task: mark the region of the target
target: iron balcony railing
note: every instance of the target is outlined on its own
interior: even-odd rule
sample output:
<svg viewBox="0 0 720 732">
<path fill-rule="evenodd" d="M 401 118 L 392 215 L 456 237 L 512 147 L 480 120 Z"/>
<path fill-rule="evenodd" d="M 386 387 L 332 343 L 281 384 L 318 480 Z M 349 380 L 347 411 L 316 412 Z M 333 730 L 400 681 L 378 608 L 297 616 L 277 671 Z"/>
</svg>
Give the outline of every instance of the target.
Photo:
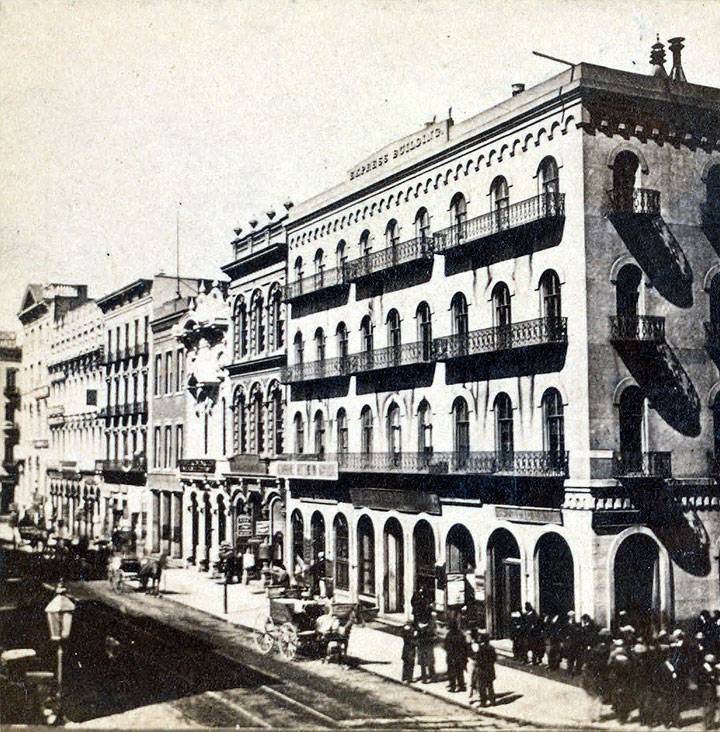
<svg viewBox="0 0 720 732">
<path fill-rule="evenodd" d="M 283 368 L 281 372 L 281 380 L 285 383 L 296 383 L 330 378 L 343 377 L 365 372 L 425 363 L 434 362 L 434 351 L 432 342 L 421 341 L 388 347 L 327 359 L 290 365 Z"/>
<path fill-rule="evenodd" d="M 287 302 L 297 299 L 305 295 L 313 293 L 321 290 L 346 284 L 344 269 L 342 267 L 324 270 L 312 275 L 307 276 L 293 282 L 287 283 L 283 288 L 283 300 Z"/>
<path fill-rule="evenodd" d="M 338 463 L 339 472 L 382 473 L 403 473 L 499 475 L 509 475 L 533 477 L 564 477 L 568 476 L 569 453 L 565 451 L 513 451 L 507 452 L 485 451 L 469 451 L 436 452 L 430 450 L 423 452 L 323 453 L 307 453 L 283 456 L 288 459 L 329 461 Z"/>
<path fill-rule="evenodd" d="M 629 188 L 627 189 L 612 189 L 607 191 L 610 202 L 610 212 L 614 213 L 648 215 L 660 215 L 660 193 L 658 190 L 643 188 Z"/>
<path fill-rule="evenodd" d="M 434 251 L 442 253 L 457 247 L 475 242 L 504 231 L 510 231 L 526 225 L 545 220 L 558 220 L 565 217 L 565 193 L 544 193 L 538 195 L 448 227 L 434 234 Z"/>
<path fill-rule="evenodd" d="M 610 341 L 618 343 L 645 343 L 658 344 L 665 342 L 665 318 L 657 316 L 641 316 L 627 315 L 610 317 Z"/>
<path fill-rule="evenodd" d="M 668 479 L 672 476 L 671 452 L 656 452 L 617 451 L 613 453 L 612 474 L 613 478 L 632 479 Z"/>
<path fill-rule="evenodd" d="M 125 472 L 127 473 L 146 472 L 147 468 L 147 463 L 145 455 L 122 459 L 108 459 L 96 461 L 96 472 Z"/>
<path fill-rule="evenodd" d="M 345 264 L 345 276 L 348 281 L 354 281 L 375 273 L 388 270 L 403 264 L 425 259 L 433 259 L 433 248 L 432 239 L 425 237 L 420 237 L 396 244 L 376 252 L 372 252 L 350 261 Z"/>
<path fill-rule="evenodd" d="M 717 350 L 720 350 L 720 323 L 709 321 L 704 322 L 705 334 L 705 344 L 706 348 Z"/>
<path fill-rule="evenodd" d="M 546 317 L 478 330 L 467 333 L 441 337 L 434 339 L 435 359 L 441 361 L 450 359 L 531 346 L 567 342 L 567 317 Z"/>
</svg>

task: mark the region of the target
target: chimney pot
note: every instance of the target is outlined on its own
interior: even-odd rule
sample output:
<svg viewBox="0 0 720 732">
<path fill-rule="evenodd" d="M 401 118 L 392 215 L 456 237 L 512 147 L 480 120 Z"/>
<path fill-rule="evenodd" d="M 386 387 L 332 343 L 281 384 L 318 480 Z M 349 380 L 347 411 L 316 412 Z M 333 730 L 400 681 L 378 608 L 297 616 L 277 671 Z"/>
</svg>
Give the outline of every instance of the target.
<svg viewBox="0 0 720 732">
<path fill-rule="evenodd" d="M 682 37 L 675 37 L 668 40 L 669 48 L 673 57 L 673 65 L 670 74 L 670 78 L 674 81 L 685 82 L 687 81 L 681 62 L 681 53 L 684 46 L 682 41 L 686 40 Z"/>
<path fill-rule="evenodd" d="M 659 40 L 659 36 L 658 34 L 656 42 L 651 48 L 650 59 L 650 64 L 654 67 L 653 72 L 653 76 L 667 78 L 668 75 L 665 69 L 664 64 L 666 56 L 665 51 L 665 46 Z"/>
<path fill-rule="evenodd" d="M 523 83 L 513 83 L 512 86 L 512 95 L 513 97 L 518 95 L 525 91 L 525 84 Z"/>
</svg>

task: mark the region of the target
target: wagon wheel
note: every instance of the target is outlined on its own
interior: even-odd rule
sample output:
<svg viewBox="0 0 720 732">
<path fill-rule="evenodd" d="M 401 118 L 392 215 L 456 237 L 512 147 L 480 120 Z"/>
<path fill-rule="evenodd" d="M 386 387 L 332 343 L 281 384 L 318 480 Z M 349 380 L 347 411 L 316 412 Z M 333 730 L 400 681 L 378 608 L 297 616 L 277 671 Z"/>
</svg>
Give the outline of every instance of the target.
<svg viewBox="0 0 720 732">
<path fill-rule="evenodd" d="M 292 623 L 286 622 L 281 626 L 278 640 L 278 644 L 280 653 L 286 660 L 291 661 L 294 659 L 297 653 L 299 643 L 297 629 Z"/>
<path fill-rule="evenodd" d="M 264 655 L 269 654 L 272 650 L 274 643 L 274 636 L 276 629 L 272 618 L 263 611 L 256 618 L 253 628 L 253 636 L 257 649 Z"/>
</svg>

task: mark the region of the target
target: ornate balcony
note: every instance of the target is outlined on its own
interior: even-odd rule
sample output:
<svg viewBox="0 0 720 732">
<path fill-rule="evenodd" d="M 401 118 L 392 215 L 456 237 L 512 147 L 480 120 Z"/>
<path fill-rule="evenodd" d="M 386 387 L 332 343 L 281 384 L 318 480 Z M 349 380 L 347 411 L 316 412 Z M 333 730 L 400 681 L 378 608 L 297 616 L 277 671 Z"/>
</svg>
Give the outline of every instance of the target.
<svg viewBox="0 0 720 732">
<path fill-rule="evenodd" d="M 181 473 L 215 473 L 216 462 L 214 459 L 180 459 L 176 462 Z"/>
<path fill-rule="evenodd" d="M 128 413 L 138 415 L 145 414 L 147 411 L 148 405 L 147 401 L 135 401 L 128 405 L 130 412 Z"/>
<path fill-rule="evenodd" d="M 672 476 L 671 457 L 671 452 L 638 452 L 618 451 L 613 453 L 612 472 L 612 477 L 625 480 L 632 479 L 668 479 Z"/>
<path fill-rule="evenodd" d="M 433 259 L 433 244 L 430 238 L 415 238 L 378 251 L 369 253 L 359 258 L 350 261 L 345 264 L 345 274 L 347 281 L 355 281 L 371 275 L 392 269 L 401 265 L 419 261 Z"/>
<path fill-rule="evenodd" d="M 612 189 L 607 191 L 610 202 L 610 214 L 617 214 L 647 216 L 659 216 L 661 211 L 660 206 L 660 192 L 654 189 L 638 188 L 632 189 Z"/>
<path fill-rule="evenodd" d="M 552 317 L 519 322 L 504 326 L 499 326 L 478 330 L 465 334 L 441 337 L 434 340 L 435 359 L 440 361 L 482 354 L 541 345 L 562 344 L 567 343 L 567 317 L 556 318 Z"/>
<path fill-rule="evenodd" d="M 704 324 L 705 332 L 705 347 L 709 350 L 720 352 L 720 323 L 710 322 L 706 321 Z"/>
<path fill-rule="evenodd" d="M 334 268 L 332 269 L 324 270 L 320 272 L 286 284 L 283 288 L 283 300 L 286 302 L 291 302 L 305 296 L 319 291 L 341 286 L 347 284 L 343 268 Z"/>
<path fill-rule="evenodd" d="M 108 459 L 96 461 L 95 468 L 96 472 L 109 473 L 130 473 L 135 474 L 147 472 L 147 462 L 144 455 L 138 455 L 131 458 L 121 459 Z"/>
<path fill-rule="evenodd" d="M 564 220 L 565 214 L 565 193 L 544 193 L 465 221 L 461 224 L 449 227 L 434 234 L 434 250 L 439 253 L 445 253 L 457 247 L 472 244 L 493 237 L 503 237 L 508 234 L 523 234 L 526 227 L 535 226 L 540 223 Z"/>
<path fill-rule="evenodd" d="M 471 475 L 564 478 L 568 475 L 569 452 L 521 451 L 504 453 L 492 451 L 473 452 L 469 451 L 438 452 L 428 451 L 424 452 L 406 452 L 311 454 L 288 456 L 293 459 L 328 461 L 337 462 L 339 471 L 347 473 L 416 474 L 431 474 L 444 475 L 448 474 Z"/>
<path fill-rule="evenodd" d="M 355 374 L 434 362 L 434 350 L 432 344 L 423 342 L 415 342 L 352 354 L 347 356 L 290 365 L 281 369 L 281 382 L 286 383 L 298 383 L 315 381 L 324 379 L 348 377 Z"/>
<path fill-rule="evenodd" d="M 632 343 L 641 344 L 659 344 L 665 342 L 665 318 L 654 316 L 615 316 L 610 318 L 610 339 L 611 343 L 624 344 Z"/>
</svg>

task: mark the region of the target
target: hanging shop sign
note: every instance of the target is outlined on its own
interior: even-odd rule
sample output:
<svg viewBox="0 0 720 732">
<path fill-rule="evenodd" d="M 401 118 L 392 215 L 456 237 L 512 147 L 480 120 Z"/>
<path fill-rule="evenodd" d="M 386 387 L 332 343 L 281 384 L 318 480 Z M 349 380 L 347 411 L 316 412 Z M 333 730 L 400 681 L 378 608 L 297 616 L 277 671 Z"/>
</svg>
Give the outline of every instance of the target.
<svg viewBox="0 0 720 732">
<path fill-rule="evenodd" d="M 409 513 L 427 513 L 433 515 L 440 515 L 441 511 L 439 498 L 437 494 L 418 491 L 412 491 L 372 488 L 350 488 L 350 495 L 354 508 L 367 508 L 381 510 L 394 510 Z"/>
<path fill-rule="evenodd" d="M 461 574 L 448 574 L 446 582 L 447 602 L 448 607 L 464 605 L 466 600 L 465 593 L 465 584 L 466 582 L 465 575 Z"/>
<path fill-rule="evenodd" d="M 236 536 L 240 538 L 247 538 L 251 537 L 253 533 L 252 528 L 252 521 L 250 516 L 241 515 L 237 517 L 236 524 Z"/>
<path fill-rule="evenodd" d="M 269 536 L 270 532 L 270 520 L 261 520 L 255 522 L 255 529 L 254 536 L 259 537 Z"/>
</svg>

